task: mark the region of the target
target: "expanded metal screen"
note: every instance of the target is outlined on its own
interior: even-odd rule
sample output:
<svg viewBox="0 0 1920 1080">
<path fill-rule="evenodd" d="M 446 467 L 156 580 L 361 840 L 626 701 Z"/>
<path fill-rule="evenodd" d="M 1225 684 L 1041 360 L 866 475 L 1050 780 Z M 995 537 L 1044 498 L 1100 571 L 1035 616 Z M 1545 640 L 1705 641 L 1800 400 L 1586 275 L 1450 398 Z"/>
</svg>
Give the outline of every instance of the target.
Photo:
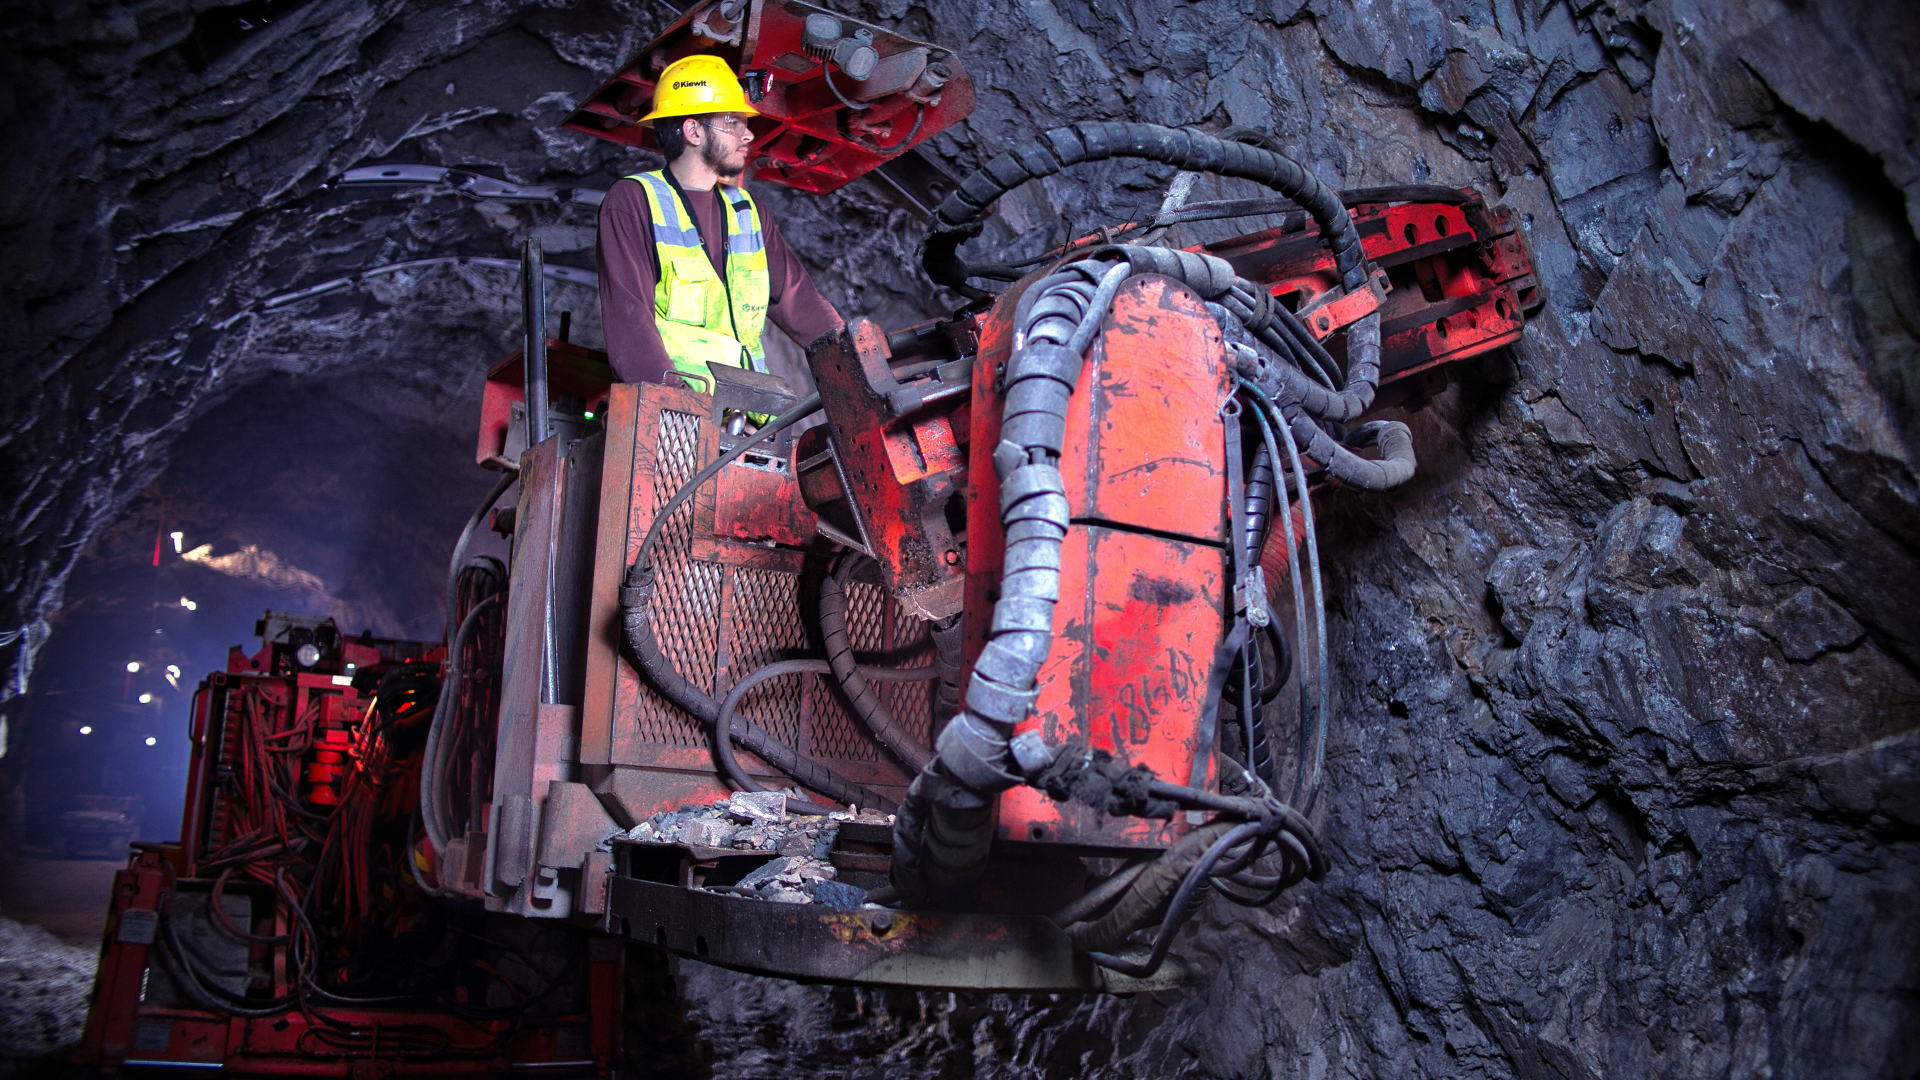
<svg viewBox="0 0 1920 1080">
<path fill-rule="evenodd" d="M 774 661 L 820 655 L 802 619 L 818 619 L 810 599 L 803 616 L 803 557 L 799 552 L 742 545 L 714 536 L 712 501 L 691 498 L 664 524 L 654 557 L 657 586 L 650 613 L 663 651 L 687 680 L 719 700 L 739 678 Z M 826 762 L 861 763 L 884 768 L 892 761 L 851 714 L 830 675 L 794 674 L 776 677 L 752 689 L 741 702 L 740 713 L 803 754 Z M 863 662 L 910 667 L 931 666 L 934 655 L 926 624 L 890 601 L 880 587 L 856 582 L 850 586 L 848 619 L 852 641 Z M 642 422 L 635 438 L 652 441 L 655 474 L 647 517 L 655 515 L 716 451 L 707 419 L 697 414 L 661 408 L 656 425 Z M 644 684 L 639 689 L 635 719 L 641 743 L 658 747 L 707 748 L 705 728 Z M 931 728 L 931 684 L 880 684 L 879 693 L 904 728 L 924 743 Z M 811 563 L 815 575 L 825 568 L 824 558 Z"/>
</svg>

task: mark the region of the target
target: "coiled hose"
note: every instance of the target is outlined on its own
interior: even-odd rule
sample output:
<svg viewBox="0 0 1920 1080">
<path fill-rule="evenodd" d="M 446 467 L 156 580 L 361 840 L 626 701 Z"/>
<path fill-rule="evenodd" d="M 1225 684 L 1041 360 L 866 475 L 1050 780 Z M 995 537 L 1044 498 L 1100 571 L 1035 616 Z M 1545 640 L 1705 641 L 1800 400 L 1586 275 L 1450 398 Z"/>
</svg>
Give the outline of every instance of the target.
<svg viewBox="0 0 1920 1080">
<path fill-rule="evenodd" d="M 1153 273 L 1175 278 L 1226 309 L 1276 355 L 1239 350 L 1241 382 L 1264 390 L 1290 446 L 1304 443 L 1315 460 L 1345 482 L 1375 491 L 1403 481 L 1412 471 L 1411 441 L 1402 425 L 1368 425 L 1363 437 L 1380 445 L 1388 460 L 1371 462 L 1342 445 L 1316 421 L 1340 423 L 1360 416 L 1371 403 L 1378 378 L 1379 341 L 1377 312 L 1349 328 L 1345 386 L 1331 387 L 1337 366 L 1291 312 L 1220 259 L 1198 253 L 1122 244 L 1094 249 L 1027 288 L 1013 318 L 1017 346 L 1007 363 L 1000 441 L 992 450 L 1005 542 L 1003 577 L 984 646 L 966 690 L 965 707 L 941 733 L 935 759 L 913 779 L 896 823 L 892 882 L 907 905 L 972 903 L 988 851 L 993 799 L 1023 779 L 1012 769 L 1011 731 L 1025 717 L 1037 692 L 1035 678 L 1048 653 L 1068 509 L 1058 463 L 1064 442 L 1067 402 L 1079 378 L 1083 355 L 1121 284 L 1132 274 Z M 1125 155 L 1268 182 L 1314 214 L 1348 291 L 1362 287 L 1370 271 L 1340 200 L 1295 164 L 1274 152 L 1149 125 L 1083 124 L 1056 130 L 993 159 L 942 204 L 923 262 L 934 281 L 983 297 L 964 283 L 972 268 L 958 257 L 958 244 L 978 233 L 986 207 L 1012 186 L 1071 164 Z M 1184 876 L 1149 966 L 1157 967 L 1169 934 L 1186 916 L 1174 909 L 1190 902 L 1226 851 L 1246 850 L 1230 873 L 1243 874 L 1279 831 L 1290 848 L 1302 848 L 1298 835 L 1265 821 L 1245 823 L 1220 836 Z M 1321 874 L 1326 864 L 1316 856 L 1308 861 Z M 1291 865 L 1276 881 L 1298 878 Z"/>
<path fill-rule="evenodd" d="M 1041 280 L 1021 298 L 1014 319 L 1021 346 L 1008 361 L 1000 441 L 991 454 L 1000 483 L 1000 513 L 1006 541 L 1001 586 L 984 646 L 966 690 L 963 709 L 941 730 L 935 759 L 914 777 L 896 822 L 891 882 L 908 905 L 973 903 L 991 839 L 990 822 L 994 796 L 1022 780 L 1008 768 L 1008 745 L 1013 726 L 1025 717 L 1037 693 L 1035 678 L 1051 647 L 1053 609 L 1059 595 L 1060 549 L 1068 528 L 1069 511 L 1058 463 L 1064 442 L 1067 402 L 1100 319 L 1129 273 L 1128 263 L 1077 262 Z"/>
<path fill-rule="evenodd" d="M 1369 275 L 1359 237 L 1338 196 L 1298 163 L 1271 150 L 1194 131 L 1141 123 L 1083 122 L 1052 130 L 1002 153 L 971 174 L 939 205 L 923 254 L 923 267 L 931 280 L 977 300 L 991 295 L 966 283 L 966 279 L 992 267 L 971 266 L 957 254 L 960 244 L 980 233 L 986 212 L 1000 196 L 1029 180 L 1050 176 L 1073 165 L 1118 158 L 1143 159 L 1172 165 L 1183 171 L 1244 178 L 1268 185 L 1301 206 L 1315 219 L 1331 251 L 1343 285 L 1350 291 L 1363 287 Z"/>
<path fill-rule="evenodd" d="M 831 670 L 845 692 L 856 716 L 873 736 L 913 773 L 924 769 L 931 759 L 931 752 L 902 729 L 863 673 L 854 656 L 847 620 L 846 580 L 864 557 L 856 555 L 842 559 L 837 567 L 822 581 L 819 605 L 821 635 Z"/>
<path fill-rule="evenodd" d="M 743 454 L 820 408 L 820 396 L 815 393 L 694 474 L 654 517 L 633 563 L 629 566 L 619 595 L 624 639 L 636 667 L 663 696 L 707 726 L 716 747 L 728 735 L 719 731 L 720 703 L 680 674 L 660 647 L 651 622 L 650 609 L 657 582 L 651 556 L 661 534 L 661 528 L 702 485 Z M 896 802 L 837 773 L 825 765 L 796 751 L 745 718 L 736 715 L 730 718 L 729 732 L 732 738 L 798 783 L 842 803 L 876 807 L 890 812 Z"/>
</svg>

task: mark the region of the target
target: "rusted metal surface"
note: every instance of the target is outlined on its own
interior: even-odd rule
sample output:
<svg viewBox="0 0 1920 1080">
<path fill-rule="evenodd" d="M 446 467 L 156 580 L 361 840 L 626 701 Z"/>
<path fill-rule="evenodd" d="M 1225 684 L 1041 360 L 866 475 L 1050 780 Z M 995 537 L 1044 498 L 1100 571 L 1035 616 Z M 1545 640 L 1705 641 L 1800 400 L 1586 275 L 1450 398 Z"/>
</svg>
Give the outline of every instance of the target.
<svg viewBox="0 0 1920 1080">
<path fill-rule="evenodd" d="M 1091 349 L 1067 413 L 1066 453 L 1060 461 L 1073 525 L 1061 550 L 1060 602 L 1055 606 L 1052 649 L 1039 677 L 1040 694 L 1024 727 L 1036 727 L 1055 745 L 1071 737 L 1167 777 L 1189 777 L 1209 670 L 1226 622 L 1226 462 L 1219 407 L 1229 396 L 1220 332 L 1194 292 L 1167 279 L 1148 276 L 1124 284 Z M 981 454 L 970 476 L 969 594 L 966 643 L 969 662 L 982 647 L 1004 550 L 998 520 L 998 485 L 986 453 L 997 442 L 1001 400 L 992 376 L 1011 349 L 1008 325 L 996 317 L 987 320 L 974 384 L 972 444 Z M 1141 818 L 1106 818 L 1074 805 L 1056 803 L 1035 789 L 1017 786 L 1000 796 L 996 836 L 1005 844 L 1060 844 L 1089 849 L 1154 848 L 1169 844 L 1187 825 Z"/>
<path fill-rule="evenodd" d="M 549 411 L 565 421 L 569 419 L 582 423 L 597 419 L 617 378 L 604 352 L 549 338 L 547 342 L 548 358 Z M 514 409 L 525 405 L 523 352 L 518 348 L 495 364 L 484 383 L 475 461 L 492 469 L 517 463 L 506 458 Z"/>
<path fill-rule="evenodd" d="M 1133 980 L 1098 967 L 1084 956 L 1076 956 L 1065 934 L 1043 916 L 896 911 L 872 906 L 837 910 L 817 904 L 788 904 L 734 897 L 683 886 L 694 860 L 709 855 L 708 861 L 739 854 L 688 850 L 682 860 L 648 864 L 649 873 L 669 880 L 645 880 L 634 875 L 633 845 L 616 841 L 616 858 L 628 861 L 610 879 L 608 928 L 634 941 L 654 945 L 678 955 L 737 970 L 816 982 L 983 991 L 1126 992 L 1172 989 L 1192 979 L 1185 965 L 1170 964 L 1150 980 Z"/>
<path fill-rule="evenodd" d="M 1529 252 L 1506 206 L 1488 207 L 1475 189 L 1461 189 L 1456 202 L 1355 203 L 1349 211 L 1370 260 L 1386 274 L 1391 288 L 1380 305 L 1382 328 L 1381 378 L 1383 391 L 1392 383 L 1447 364 L 1477 357 L 1518 340 L 1526 315 L 1544 302 Z M 1268 286 L 1275 294 L 1305 309 L 1338 284 L 1332 261 L 1310 219 L 1303 215 L 1280 228 L 1207 245 L 1204 250 L 1227 259 L 1241 275 Z M 1339 326 L 1332 318 L 1326 328 L 1309 321 L 1309 329 L 1325 338 Z M 1343 352 L 1337 339 L 1329 346 L 1339 358 Z M 1399 395 L 1382 393 L 1383 406 Z"/>
<path fill-rule="evenodd" d="M 768 543 L 797 548 L 809 545 L 818 531 L 814 515 L 807 509 L 788 458 L 750 452 L 721 470 L 715 481 L 715 513 L 713 534 L 720 538 L 754 544 Z"/>
<path fill-rule="evenodd" d="M 970 429 L 966 411 L 971 365 L 963 360 L 916 363 L 893 369 L 885 333 L 869 319 L 855 319 L 837 338 L 817 344 L 809 356 L 831 430 L 832 446 L 846 493 L 855 507 L 869 553 L 878 561 L 897 596 L 923 618 L 943 618 L 959 612 L 964 600 L 965 568 L 948 500 L 963 497 Z M 823 476 L 819 490 L 829 491 Z"/>
<path fill-rule="evenodd" d="M 541 716 L 547 699 L 552 563 L 564 493 L 560 441 L 548 440 L 522 455 L 511 589 L 508 600 L 501 699 L 497 730 L 489 868 L 485 883 L 489 908 L 521 914 L 541 914 L 552 909 L 558 882 L 541 878 L 533 863 L 545 785 L 535 782 L 560 763 L 540 753 L 557 742 L 553 718 Z"/>
<path fill-rule="evenodd" d="M 602 477 L 583 716 L 581 776 L 621 824 L 630 825 L 656 812 L 724 798 L 730 789 L 718 777 L 705 728 L 646 685 L 620 651 L 618 585 L 658 511 L 701 466 L 717 457 L 731 440 L 714 421 L 711 397 L 673 386 L 615 386 L 608 405 L 608 451 Z M 826 572 L 828 548 L 813 536 L 788 452 L 762 454 L 780 465 L 728 466 L 664 526 L 655 557 L 658 586 L 652 615 L 662 648 L 686 678 L 718 699 L 741 677 L 770 662 L 809 654 L 810 577 Z M 803 753 L 829 763 L 836 772 L 897 796 L 909 778 L 859 730 L 830 686 L 817 675 L 790 675 L 769 680 L 744 698 L 741 713 Z M 925 631 L 882 599 L 876 586 L 855 584 L 849 616 L 857 648 L 886 651 L 919 640 Z M 924 739 L 931 717 L 924 691 L 889 688 L 897 718 Z M 775 787 L 790 782 L 743 748 L 737 752 L 743 766 Z"/>
<path fill-rule="evenodd" d="M 1321 298 L 1298 312 L 1301 322 L 1317 339 L 1324 341 L 1343 328 L 1380 308 L 1386 301 L 1389 286 L 1385 271 L 1375 270 L 1364 289 L 1339 295 L 1330 292 L 1322 294 Z"/>
<path fill-rule="evenodd" d="M 908 39 L 887 29 L 793 0 L 711 0 L 696 4 L 582 102 L 561 126 L 628 146 L 655 148 L 652 125 L 638 123 L 652 101 L 655 79 L 669 62 L 704 52 L 724 59 L 753 92 L 765 88 L 754 104 L 761 115 L 752 119 L 751 179 L 818 193 L 830 192 L 930 138 L 969 114 L 975 101 L 970 79 L 958 57 L 935 44 Z M 868 33 L 880 59 L 866 78 L 857 81 L 835 64 L 830 88 L 824 66 L 802 44 L 803 23 L 813 14 L 831 15 L 843 34 Z"/>
</svg>

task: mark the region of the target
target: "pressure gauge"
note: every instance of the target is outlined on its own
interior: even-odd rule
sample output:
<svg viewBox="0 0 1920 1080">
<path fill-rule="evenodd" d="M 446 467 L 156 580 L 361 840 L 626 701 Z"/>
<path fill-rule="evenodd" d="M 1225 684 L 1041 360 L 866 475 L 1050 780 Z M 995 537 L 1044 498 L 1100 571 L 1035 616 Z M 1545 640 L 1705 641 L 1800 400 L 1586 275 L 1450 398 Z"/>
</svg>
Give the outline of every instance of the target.
<svg viewBox="0 0 1920 1080">
<path fill-rule="evenodd" d="M 312 667 L 321 659 L 321 650 L 311 642 L 300 646 L 295 653 L 296 662 L 302 667 Z"/>
</svg>

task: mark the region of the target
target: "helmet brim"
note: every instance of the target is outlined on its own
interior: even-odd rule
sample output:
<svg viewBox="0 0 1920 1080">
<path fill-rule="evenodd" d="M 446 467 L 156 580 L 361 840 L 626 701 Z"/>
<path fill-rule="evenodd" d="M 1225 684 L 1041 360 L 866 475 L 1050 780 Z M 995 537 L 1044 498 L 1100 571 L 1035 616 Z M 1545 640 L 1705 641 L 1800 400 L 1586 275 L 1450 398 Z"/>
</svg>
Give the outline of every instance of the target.
<svg viewBox="0 0 1920 1080">
<path fill-rule="evenodd" d="M 678 117 L 689 118 L 713 115 L 735 115 L 750 118 L 761 116 L 761 113 L 743 102 L 738 106 L 720 109 L 685 106 L 675 108 L 655 109 L 639 119 L 638 123 L 649 123 L 659 119 L 669 119 Z"/>
</svg>

